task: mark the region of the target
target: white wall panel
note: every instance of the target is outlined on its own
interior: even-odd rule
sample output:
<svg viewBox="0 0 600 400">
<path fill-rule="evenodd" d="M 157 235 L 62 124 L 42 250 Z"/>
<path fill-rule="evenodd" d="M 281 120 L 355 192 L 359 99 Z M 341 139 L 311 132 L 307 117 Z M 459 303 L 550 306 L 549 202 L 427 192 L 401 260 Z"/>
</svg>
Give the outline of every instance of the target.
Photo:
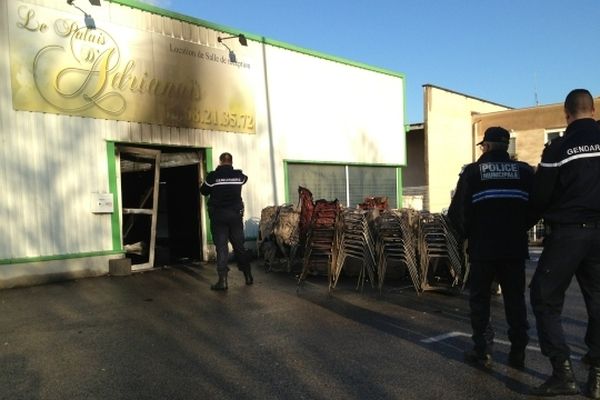
<svg viewBox="0 0 600 400">
<path fill-rule="evenodd" d="M 6 132 L 12 132 L 6 140 L 6 148 L 11 150 L 2 157 L 2 167 L 8 178 L 4 187 L 6 196 L 10 198 L 8 210 L 11 242 L 9 249 L 4 248 L 0 258 L 19 258 L 111 250 L 110 216 L 93 214 L 91 210 L 91 193 L 108 190 L 106 143 L 93 125 L 93 120 L 40 113 L 22 112 L 12 112 L 14 118 L 7 119 L 11 123 Z"/>
<path fill-rule="evenodd" d="M 0 260 L 112 250 L 111 214 L 92 214 L 90 209 L 91 193 L 109 191 L 106 141 L 172 146 L 192 146 L 198 148 L 213 148 L 213 166 L 218 164 L 218 155 L 226 150 L 234 155 L 234 167 L 243 169 L 250 179 L 243 192 L 246 205 L 247 236 L 256 236 L 256 224 L 264 207 L 283 203 L 285 196 L 283 160 L 309 160 L 313 161 L 404 165 L 405 161 L 403 79 L 293 51 L 266 45 L 269 80 L 266 84 L 261 43 L 249 41 L 249 46 L 239 53 L 252 64 L 256 127 L 255 135 L 161 126 L 139 123 L 17 111 L 13 111 L 10 85 L 0 85 L 0 190 L 3 196 L 0 206 L 0 218 L 8 223 L 0 224 Z M 216 31 L 110 3 L 104 3 L 98 17 L 142 30 L 161 32 L 209 46 L 218 46 Z M 0 2 L 0 80 L 10 82 L 6 8 L 6 2 Z M 42 4 L 59 7 L 53 2 L 39 0 Z M 269 107 L 273 129 L 269 129 Z M 268 105 L 266 93 L 267 83 L 270 97 Z"/>
<path fill-rule="evenodd" d="M 94 120 L 41 113 L 14 111 L 12 105 L 11 84 L 0 85 L 0 189 L 3 200 L 0 204 L 0 216 L 5 223 L 0 225 L 0 260 L 71 254 L 108 250 L 112 247 L 110 215 L 93 215 L 90 210 L 91 191 L 108 190 L 107 176 L 106 144 Z M 2 1 L 0 13 L 0 80 L 10 83 L 9 39 L 7 29 L 7 3 Z"/>
<path fill-rule="evenodd" d="M 16 214 L 19 204 L 17 200 L 18 193 L 11 193 L 11 187 L 14 186 L 15 175 L 11 172 L 13 159 L 10 155 L 13 151 L 10 146 L 9 140 L 13 132 L 10 131 L 13 126 L 12 103 L 10 79 L 10 72 L 9 43 L 7 35 L 8 15 L 7 9 L 8 5 L 7 0 L 0 2 L 0 79 L 2 83 L 0 86 L 0 221 L 4 221 L 0 225 L 0 259 L 2 259 L 4 254 L 10 254 L 10 250 L 13 246 L 14 238 L 13 232 L 17 229 L 13 221 L 13 215 Z"/>
<path fill-rule="evenodd" d="M 349 162 L 405 164 L 405 139 L 404 126 L 403 79 L 279 48 L 268 47 L 267 59 L 273 128 L 276 133 L 277 148 L 283 158 Z"/>
<path fill-rule="evenodd" d="M 404 97 L 403 78 L 392 76 L 276 47 L 267 46 L 267 58 L 268 81 L 274 144 L 275 172 L 279 199 L 283 199 L 283 160 L 299 160 L 333 162 L 405 165 Z"/>
</svg>

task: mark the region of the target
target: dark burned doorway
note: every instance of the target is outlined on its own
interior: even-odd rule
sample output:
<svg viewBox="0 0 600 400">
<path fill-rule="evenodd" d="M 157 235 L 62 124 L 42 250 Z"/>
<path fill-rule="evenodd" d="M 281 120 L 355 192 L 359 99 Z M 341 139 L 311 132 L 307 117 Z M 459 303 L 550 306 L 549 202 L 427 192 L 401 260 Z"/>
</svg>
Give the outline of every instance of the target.
<svg viewBox="0 0 600 400">
<path fill-rule="evenodd" d="M 121 174 L 122 234 L 123 246 L 127 256 L 132 262 L 132 271 L 141 270 L 168 265 L 199 261 L 202 255 L 200 209 L 200 202 L 198 189 L 201 173 L 203 152 L 197 149 L 191 149 L 168 147 L 144 147 L 118 146 Z"/>
</svg>

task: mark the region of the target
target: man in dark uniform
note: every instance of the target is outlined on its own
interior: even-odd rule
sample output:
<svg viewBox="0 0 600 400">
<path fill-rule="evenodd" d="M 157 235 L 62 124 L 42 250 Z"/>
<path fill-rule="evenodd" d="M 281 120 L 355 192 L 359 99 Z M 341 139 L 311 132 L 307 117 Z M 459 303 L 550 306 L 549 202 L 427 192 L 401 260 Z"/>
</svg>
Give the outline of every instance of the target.
<svg viewBox="0 0 600 400">
<path fill-rule="evenodd" d="M 234 169 L 232 165 L 232 155 L 228 153 L 222 153 L 219 158 L 220 163 L 216 170 L 209 172 L 199 191 L 206 196 L 210 196 L 208 200 L 208 208 L 210 220 L 210 228 L 216 249 L 217 259 L 217 270 L 219 278 L 217 282 L 211 286 L 211 290 L 227 290 L 228 261 L 229 255 L 228 243 L 231 242 L 239 268 L 244 274 L 246 284 L 251 285 L 253 281 L 249 256 L 244 246 L 243 216 L 244 206 L 241 194 L 242 186 L 246 183 L 248 178 L 239 170 Z"/>
<path fill-rule="evenodd" d="M 567 127 L 563 137 L 555 139 L 546 146 L 534 178 L 532 201 L 535 209 L 543 218 L 550 232 L 544 239 L 544 248 L 531 283 L 531 303 L 535 315 L 540 345 L 543 354 L 550 358 L 553 372 L 546 382 L 532 391 L 538 395 L 576 394 L 579 390 L 572 370 L 569 347 L 565 340 L 561 322 L 561 315 L 566 291 L 574 275 L 577 279 L 587 307 L 588 324 L 585 340 L 589 350 L 584 359 L 590 365 L 586 394 L 591 398 L 600 399 L 600 127 L 594 119 L 594 101 L 588 90 L 576 88 L 567 95 L 564 105 Z"/>
<path fill-rule="evenodd" d="M 495 277 L 499 281 L 503 297 L 506 316 L 509 327 L 508 334 L 511 344 L 508 360 L 509 365 L 516 368 L 524 368 L 525 349 L 529 339 L 527 332 L 529 328 L 525 300 L 525 261 L 528 257 L 527 221 L 530 210 L 528 201 L 533 177 L 533 168 L 525 163 L 511 160 L 507 151 L 510 136 L 506 128 L 492 127 L 485 131 L 484 138 L 480 144 L 483 154 L 476 162 L 466 165 L 460 175 L 448 212 L 448 216 L 453 226 L 468 242 L 468 253 L 470 265 L 469 292 L 470 317 L 472 325 L 474 348 L 465 352 L 465 361 L 486 367 L 491 367 L 494 333 L 490 318 L 491 287 Z"/>
</svg>

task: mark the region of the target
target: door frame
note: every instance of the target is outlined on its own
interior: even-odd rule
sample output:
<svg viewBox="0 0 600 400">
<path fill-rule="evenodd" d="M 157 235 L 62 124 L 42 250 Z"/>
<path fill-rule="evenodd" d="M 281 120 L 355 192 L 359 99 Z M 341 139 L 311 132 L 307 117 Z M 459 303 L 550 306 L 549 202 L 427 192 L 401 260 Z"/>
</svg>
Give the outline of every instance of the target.
<svg viewBox="0 0 600 400">
<path fill-rule="evenodd" d="M 154 267 L 154 263 L 156 239 L 156 233 L 158 210 L 158 203 L 160 176 L 160 161 L 161 151 L 158 149 L 153 149 L 124 145 L 116 145 L 117 153 L 119 177 L 119 182 L 118 186 L 119 192 L 119 203 L 123 205 L 122 197 L 121 174 L 121 153 L 133 154 L 141 158 L 152 160 L 154 163 L 154 179 L 152 191 L 152 208 L 129 208 L 121 207 L 121 239 L 124 243 L 125 237 L 123 231 L 123 223 L 125 215 L 138 214 L 151 215 L 150 242 L 148 250 L 148 261 L 140 264 L 133 264 L 131 267 L 132 271 L 137 271 L 150 269 Z"/>
</svg>

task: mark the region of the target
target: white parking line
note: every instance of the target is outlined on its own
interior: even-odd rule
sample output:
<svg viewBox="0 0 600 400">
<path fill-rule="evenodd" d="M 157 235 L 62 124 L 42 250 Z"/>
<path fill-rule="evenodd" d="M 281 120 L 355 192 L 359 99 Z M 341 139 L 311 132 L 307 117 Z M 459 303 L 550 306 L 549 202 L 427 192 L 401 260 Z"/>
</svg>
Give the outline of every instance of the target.
<svg viewBox="0 0 600 400">
<path fill-rule="evenodd" d="M 450 338 L 459 336 L 470 337 L 471 335 L 461 332 L 454 331 L 436 336 L 431 337 L 424 339 L 421 340 L 421 342 L 426 343 L 432 343 L 441 341 Z"/>
<path fill-rule="evenodd" d="M 471 338 L 471 335 L 463 332 L 456 331 L 452 331 L 447 333 L 427 338 L 421 340 L 422 343 L 432 343 L 439 342 L 445 340 L 449 338 L 462 336 Z M 498 339 L 494 339 L 494 343 L 497 343 L 509 346 L 512 344 L 508 341 Z M 530 350 L 541 352 L 540 348 L 536 346 L 532 346 L 528 345 L 526 348 Z M 572 359 L 578 359 L 581 357 L 573 356 Z"/>
</svg>

